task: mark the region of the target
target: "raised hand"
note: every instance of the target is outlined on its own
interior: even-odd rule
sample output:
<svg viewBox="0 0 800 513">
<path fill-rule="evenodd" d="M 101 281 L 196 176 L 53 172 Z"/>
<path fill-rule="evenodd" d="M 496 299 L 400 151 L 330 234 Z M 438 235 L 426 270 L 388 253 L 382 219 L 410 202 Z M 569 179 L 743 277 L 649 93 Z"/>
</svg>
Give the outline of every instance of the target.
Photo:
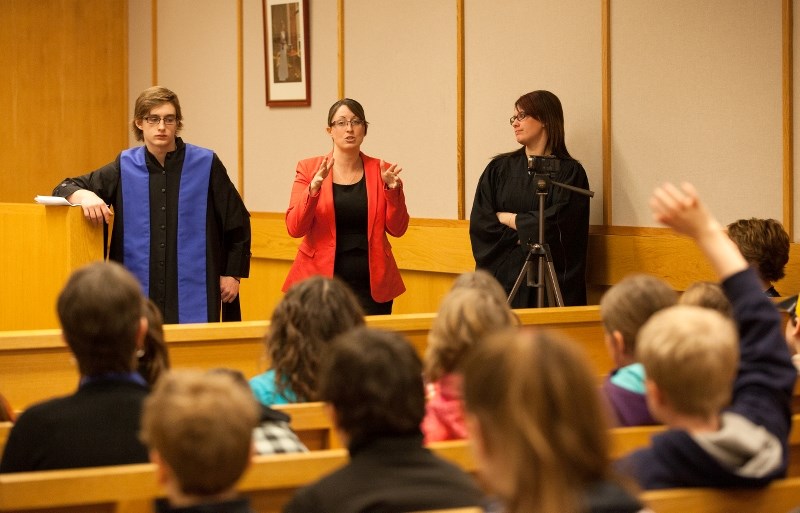
<svg viewBox="0 0 800 513">
<path fill-rule="evenodd" d="M 334 164 L 334 160 L 332 157 L 329 163 L 326 155 L 322 161 L 319 169 L 309 185 L 309 193 L 313 196 L 317 195 L 321 187 L 324 180 L 332 170 Z"/>
<path fill-rule="evenodd" d="M 392 189 L 398 187 L 401 183 L 398 176 L 403 169 L 396 164 L 392 164 L 390 165 L 381 160 L 380 164 L 381 172 L 381 177 L 387 188 Z"/>
</svg>

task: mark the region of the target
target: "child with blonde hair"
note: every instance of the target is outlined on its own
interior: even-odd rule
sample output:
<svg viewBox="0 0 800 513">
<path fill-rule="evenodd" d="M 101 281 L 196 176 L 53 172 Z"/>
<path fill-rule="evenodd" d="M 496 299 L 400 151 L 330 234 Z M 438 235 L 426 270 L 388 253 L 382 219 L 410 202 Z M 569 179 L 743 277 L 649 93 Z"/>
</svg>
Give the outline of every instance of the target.
<svg viewBox="0 0 800 513">
<path fill-rule="evenodd" d="M 721 286 L 717 283 L 705 281 L 699 281 L 691 284 L 680 296 L 678 303 L 684 305 L 693 305 L 708 308 L 715 310 L 729 318 L 733 316 L 732 306 Z"/>
<path fill-rule="evenodd" d="M 615 367 L 602 386 L 602 391 L 611 411 L 614 423 L 623 426 L 650 425 L 658 423 L 650 413 L 646 402 L 644 369 L 635 357 L 636 338 L 642 325 L 657 311 L 676 304 L 677 294 L 667 283 L 656 277 L 644 274 L 636 274 L 625 278 L 606 292 L 600 302 L 600 312 L 604 327 L 604 338 Z"/>
<path fill-rule="evenodd" d="M 466 438 L 466 428 L 464 424 L 461 386 L 462 380 L 459 368 L 464 356 L 484 338 L 493 332 L 515 325 L 516 319 L 512 311 L 503 299 L 486 293 L 477 288 L 457 287 L 447 294 L 442 302 L 429 334 L 425 360 L 425 375 L 429 390 L 425 416 L 422 425 L 425 442 Z"/>
<path fill-rule="evenodd" d="M 707 210 L 690 183 L 680 188 L 667 184 L 654 192 L 651 205 L 656 220 L 694 239 L 718 276 L 734 311 L 733 321 L 708 308 L 680 305 L 657 312 L 642 328 L 637 341 L 637 356 L 645 368 L 648 403 L 653 416 L 669 427 L 667 431 L 653 437 L 649 447 L 636 451 L 619 462 L 619 468 L 634 477 L 644 489 L 687 487 L 759 487 L 786 475 L 788 455 L 788 437 L 791 425 L 791 399 L 797 374 L 791 362 L 782 331 L 781 318 L 775 306 L 763 292 L 759 278 L 717 221 Z"/>
<path fill-rule="evenodd" d="M 250 513 L 248 500 L 237 496 L 235 486 L 250 463 L 253 453 L 252 434 L 258 420 L 257 403 L 247 388 L 238 383 L 232 375 L 214 371 L 207 372 L 183 370 L 166 373 L 160 378 L 153 392 L 144 403 L 140 435 L 150 451 L 150 457 L 157 469 L 156 475 L 168 498 L 157 501 L 155 510 L 159 512 L 197 512 L 212 513 L 233 512 Z"/>
</svg>

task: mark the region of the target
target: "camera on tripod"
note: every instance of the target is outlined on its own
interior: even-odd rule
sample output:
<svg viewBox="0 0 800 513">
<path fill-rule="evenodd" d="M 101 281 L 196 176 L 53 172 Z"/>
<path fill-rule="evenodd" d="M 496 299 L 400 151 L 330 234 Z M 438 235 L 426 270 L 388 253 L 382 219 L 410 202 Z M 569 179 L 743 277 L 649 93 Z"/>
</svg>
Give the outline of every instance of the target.
<svg viewBox="0 0 800 513">
<path fill-rule="evenodd" d="M 554 156 L 528 156 L 528 175 L 543 174 L 552 175 L 560 170 L 560 160 Z"/>
</svg>

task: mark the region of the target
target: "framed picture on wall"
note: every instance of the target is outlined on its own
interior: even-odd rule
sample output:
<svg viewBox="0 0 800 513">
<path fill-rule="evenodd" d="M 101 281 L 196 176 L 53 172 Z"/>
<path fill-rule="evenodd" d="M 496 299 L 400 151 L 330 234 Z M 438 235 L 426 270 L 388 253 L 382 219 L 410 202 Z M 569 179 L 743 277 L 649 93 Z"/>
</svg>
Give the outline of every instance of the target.
<svg viewBox="0 0 800 513">
<path fill-rule="evenodd" d="M 298 106 L 310 106 L 310 73 L 308 0 L 263 0 L 265 58 L 266 72 L 266 104 L 271 107 Z"/>
</svg>

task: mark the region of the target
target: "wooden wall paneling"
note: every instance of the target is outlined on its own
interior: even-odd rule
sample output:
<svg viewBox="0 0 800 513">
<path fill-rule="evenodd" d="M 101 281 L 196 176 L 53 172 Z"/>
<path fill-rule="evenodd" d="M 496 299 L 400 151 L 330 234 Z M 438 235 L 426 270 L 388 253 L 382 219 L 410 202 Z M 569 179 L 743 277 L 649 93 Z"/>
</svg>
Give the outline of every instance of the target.
<svg viewBox="0 0 800 513">
<path fill-rule="evenodd" d="M 0 11 L 0 22 L 3 28 L 0 32 L 0 68 L 6 70 L 0 84 L 0 108 L 5 117 L 0 134 L 0 152 L 4 157 L 4 170 L 0 177 L 0 202 L 31 202 L 36 194 L 48 194 L 62 177 L 86 173 L 112 160 L 127 144 L 127 0 L 112 0 L 89 2 L 78 0 L 5 0 Z"/>
</svg>

